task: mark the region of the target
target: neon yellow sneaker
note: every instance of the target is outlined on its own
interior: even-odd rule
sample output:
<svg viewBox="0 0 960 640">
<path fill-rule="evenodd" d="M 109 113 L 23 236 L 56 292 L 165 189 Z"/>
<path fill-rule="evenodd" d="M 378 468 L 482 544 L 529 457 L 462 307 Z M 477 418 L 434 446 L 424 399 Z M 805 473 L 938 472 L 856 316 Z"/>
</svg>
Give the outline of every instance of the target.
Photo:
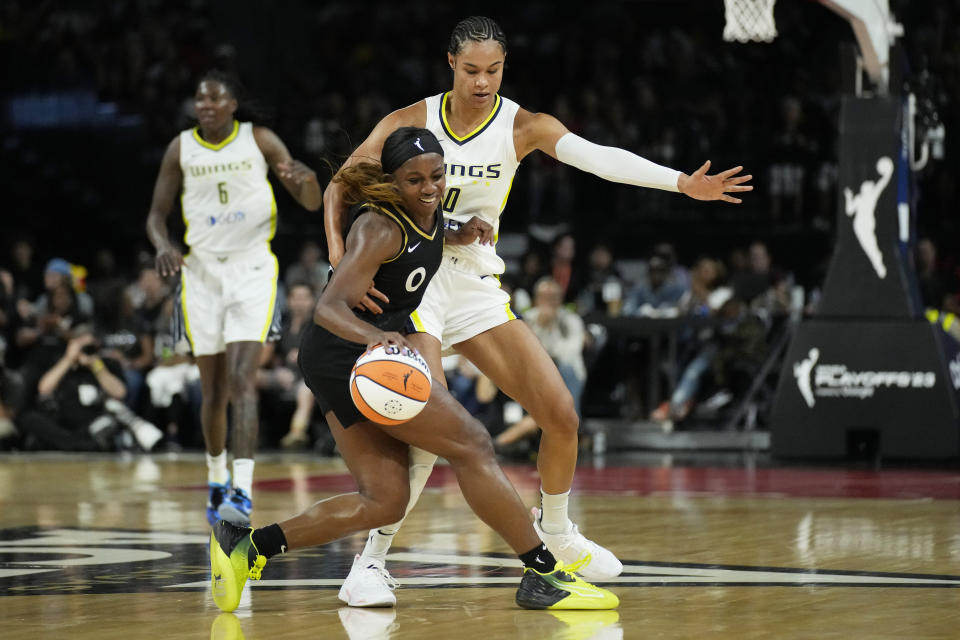
<svg viewBox="0 0 960 640">
<path fill-rule="evenodd" d="M 240 601 L 242 589 L 248 578 L 259 580 L 267 560 L 265 556 L 260 555 L 252 539 L 253 528 L 242 528 L 220 519 L 213 528 L 210 539 L 211 589 L 214 601 L 223 612 L 230 612 L 236 609 Z"/>
<path fill-rule="evenodd" d="M 581 610 L 614 609 L 619 605 L 619 598 L 609 591 L 586 582 L 577 575 L 565 571 L 563 565 L 558 561 L 553 571 L 549 573 L 541 573 L 529 567 L 524 568 L 523 577 L 516 594 L 516 601 L 519 606 L 526 609 Z"/>
</svg>

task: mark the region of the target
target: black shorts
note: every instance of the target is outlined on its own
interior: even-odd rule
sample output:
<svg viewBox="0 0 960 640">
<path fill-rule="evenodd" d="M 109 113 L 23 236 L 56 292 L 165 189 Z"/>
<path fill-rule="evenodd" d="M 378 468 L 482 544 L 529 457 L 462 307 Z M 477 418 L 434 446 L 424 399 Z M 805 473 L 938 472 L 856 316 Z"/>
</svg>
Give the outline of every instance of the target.
<svg viewBox="0 0 960 640">
<path fill-rule="evenodd" d="M 350 393 L 349 384 L 350 373 L 356 360 L 366 349 L 366 345 L 347 341 L 310 322 L 303 332 L 297 360 L 305 382 L 314 395 L 324 415 L 331 410 L 344 429 L 354 424 L 368 420 L 359 412 L 354 404 Z"/>
</svg>

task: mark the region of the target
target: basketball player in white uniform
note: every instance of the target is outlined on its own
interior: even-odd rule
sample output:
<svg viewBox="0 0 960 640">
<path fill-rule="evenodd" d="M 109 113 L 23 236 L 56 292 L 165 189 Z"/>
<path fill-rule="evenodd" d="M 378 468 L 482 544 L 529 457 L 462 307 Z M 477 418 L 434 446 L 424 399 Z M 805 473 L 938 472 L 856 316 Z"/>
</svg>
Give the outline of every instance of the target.
<svg viewBox="0 0 960 640">
<path fill-rule="evenodd" d="M 199 82 L 194 101 L 199 126 L 180 133 L 169 145 L 162 161 L 147 222 L 147 233 L 157 252 L 157 269 L 163 278 L 180 272 L 180 327 L 189 341 L 201 372 L 202 396 L 201 420 L 207 452 L 209 495 L 206 514 L 211 525 L 221 518 L 249 524 L 258 416 L 255 376 L 263 344 L 278 319 L 276 304 L 278 265 L 269 245 L 276 228 L 276 202 L 267 174 L 269 166 L 294 198 L 309 211 L 321 207 L 322 194 L 314 172 L 291 157 L 284 144 L 271 129 L 237 121 L 238 85 L 231 77 L 212 71 Z M 184 257 L 168 238 L 167 219 L 179 194 L 190 252 Z M 226 439 L 228 402 L 233 406 L 232 479 L 227 469 Z"/>
<path fill-rule="evenodd" d="M 541 509 L 534 509 L 536 529 L 554 556 L 588 579 L 600 580 L 619 575 L 623 566 L 611 552 L 585 538 L 568 518 L 567 503 L 576 463 L 579 419 L 571 397 L 550 357 L 524 322 L 515 322 L 508 295 L 499 288 L 498 276 L 505 268 L 494 247 L 501 215 L 518 162 L 534 150 L 540 150 L 565 163 L 616 182 L 680 192 L 696 199 L 741 202 L 729 193 L 749 191 L 749 175 L 739 175 L 741 166 L 708 176 L 709 160 L 691 175 L 657 165 L 622 149 L 599 146 L 569 132 L 554 116 L 533 113 L 498 95 L 506 53 L 505 37 L 499 26 L 487 17 L 470 17 L 460 22 L 452 33 L 447 59 L 454 76 L 453 90 L 393 112 L 383 119 L 343 166 L 365 158 L 379 158 L 384 138 L 399 126 L 426 127 L 436 134 L 445 152 L 447 183 L 443 209 L 449 225 L 464 225 L 477 236 L 474 244 L 445 248 L 443 261 L 412 321 L 419 333 L 409 336 L 435 373 L 442 371 L 441 352 L 449 346 L 470 360 L 503 391 L 520 403 L 543 430 L 537 466 L 541 477 Z M 398 525 L 372 530 L 363 553 L 358 556 L 339 596 L 351 606 L 382 606 L 395 604 L 383 560 Z M 324 194 L 326 227 L 331 263 L 336 265 L 343 253 L 342 230 L 346 212 L 337 185 L 331 182 Z M 411 448 L 410 467 L 411 507 L 422 490 L 436 457 Z M 367 309 L 375 305 L 376 290 L 362 300 Z"/>
</svg>

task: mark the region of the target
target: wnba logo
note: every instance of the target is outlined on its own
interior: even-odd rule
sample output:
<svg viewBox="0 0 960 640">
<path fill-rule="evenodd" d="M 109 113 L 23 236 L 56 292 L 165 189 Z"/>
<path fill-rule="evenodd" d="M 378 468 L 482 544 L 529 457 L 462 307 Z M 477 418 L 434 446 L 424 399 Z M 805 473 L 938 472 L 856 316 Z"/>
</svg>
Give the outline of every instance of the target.
<svg viewBox="0 0 960 640">
<path fill-rule="evenodd" d="M 818 348 L 814 347 L 809 350 L 808 357 L 794 364 L 793 370 L 800 392 L 809 408 L 813 408 L 815 404 L 815 397 L 812 385 L 812 371 L 818 360 L 820 353 Z"/>
<path fill-rule="evenodd" d="M 878 277 L 882 279 L 886 276 L 887 270 L 883 260 L 883 254 L 879 246 L 876 233 L 876 209 L 880 196 L 890 181 L 893 171 L 893 163 L 890 157 L 882 156 L 877 160 L 876 169 L 880 176 L 878 180 L 865 180 L 860 184 L 859 192 L 855 195 L 849 187 L 844 188 L 845 210 L 848 217 L 852 217 L 853 231 L 860 245 L 868 258 Z"/>
</svg>

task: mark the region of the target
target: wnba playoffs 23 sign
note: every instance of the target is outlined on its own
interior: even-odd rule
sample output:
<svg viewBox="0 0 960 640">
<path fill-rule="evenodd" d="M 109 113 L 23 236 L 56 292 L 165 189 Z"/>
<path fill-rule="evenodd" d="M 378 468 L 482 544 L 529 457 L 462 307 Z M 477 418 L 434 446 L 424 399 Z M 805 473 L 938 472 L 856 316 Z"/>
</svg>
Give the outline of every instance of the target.
<svg viewBox="0 0 960 640">
<path fill-rule="evenodd" d="M 820 356 L 820 348 L 811 347 L 806 357 L 793 365 L 793 372 L 799 390 L 808 408 L 815 407 L 817 397 L 857 398 L 862 399 L 873 397 L 878 390 L 913 389 L 932 389 L 936 383 L 936 373 L 932 371 L 900 371 L 860 370 L 850 369 L 847 365 L 838 363 L 834 364 L 818 363 Z"/>
</svg>

